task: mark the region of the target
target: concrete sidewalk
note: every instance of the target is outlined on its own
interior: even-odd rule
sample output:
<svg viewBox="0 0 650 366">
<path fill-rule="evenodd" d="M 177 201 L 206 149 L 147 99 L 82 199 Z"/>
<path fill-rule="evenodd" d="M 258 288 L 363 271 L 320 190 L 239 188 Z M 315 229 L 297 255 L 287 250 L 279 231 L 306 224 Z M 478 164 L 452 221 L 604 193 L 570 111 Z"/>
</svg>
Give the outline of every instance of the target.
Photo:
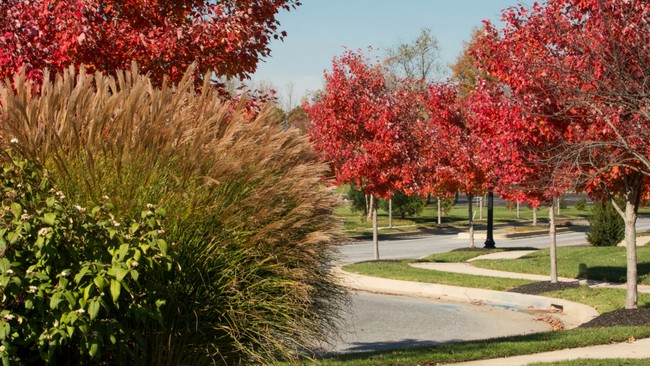
<svg viewBox="0 0 650 366">
<path fill-rule="evenodd" d="M 545 363 L 583 359 L 612 359 L 616 358 L 627 359 L 650 359 L 650 338 L 621 343 L 593 346 L 533 354 L 503 358 L 473 361 L 469 362 L 454 363 L 453 366 L 522 366 L 534 363 Z"/>
</svg>

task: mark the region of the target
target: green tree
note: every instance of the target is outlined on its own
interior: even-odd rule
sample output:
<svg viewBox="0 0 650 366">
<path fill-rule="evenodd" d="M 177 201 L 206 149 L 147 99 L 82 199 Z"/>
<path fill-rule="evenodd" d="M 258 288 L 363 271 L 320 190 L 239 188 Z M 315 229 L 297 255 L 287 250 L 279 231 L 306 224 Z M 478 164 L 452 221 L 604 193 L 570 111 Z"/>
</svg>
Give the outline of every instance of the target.
<svg viewBox="0 0 650 366">
<path fill-rule="evenodd" d="M 408 216 L 412 216 L 421 213 L 426 204 L 426 200 L 421 197 L 417 195 L 408 195 L 400 191 L 396 191 L 392 198 L 392 206 L 393 212 L 396 212 L 403 220 Z M 380 200 L 380 206 L 383 210 L 388 211 L 389 207 L 388 200 Z"/>
<path fill-rule="evenodd" d="M 595 203 L 592 208 L 592 214 L 588 219 L 590 223 L 590 229 L 587 235 L 588 242 L 593 246 L 614 246 L 621 242 L 625 237 L 625 224 L 622 218 L 616 210 L 610 200 L 603 203 Z"/>
</svg>

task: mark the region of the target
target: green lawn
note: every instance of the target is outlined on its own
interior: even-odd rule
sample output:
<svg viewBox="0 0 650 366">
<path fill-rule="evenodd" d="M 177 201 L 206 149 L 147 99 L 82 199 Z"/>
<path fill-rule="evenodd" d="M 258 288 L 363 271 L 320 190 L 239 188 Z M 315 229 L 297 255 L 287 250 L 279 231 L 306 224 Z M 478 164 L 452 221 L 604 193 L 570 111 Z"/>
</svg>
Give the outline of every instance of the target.
<svg viewBox="0 0 650 366">
<path fill-rule="evenodd" d="M 395 279 L 409 281 L 441 284 L 446 285 L 482 288 L 493 290 L 502 291 L 534 282 L 528 280 L 497 278 L 443 272 L 417 268 L 414 268 L 408 265 L 409 261 L 379 262 L 369 261 L 345 266 L 343 270 L 370 276 Z"/>
<path fill-rule="evenodd" d="M 627 341 L 629 337 L 640 338 L 650 337 L 650 327 L 612 327 L 610 328 L 597 328 L 577 329 L 503 338 L 490 339 L 482 341 L 440 345 L 431 347 L 415 348 L 377 353 L 369 353 L 326 358 L 316 361 L 316 365 L 331 366 L 384 366 L 429 365 L 513 356 L 600 344 L 607 344 Z"/>
<path fill-rule="evenodd" d="M 622 247 L 558 247 L 557 252 L 558 274 L 563 277 L 609 281 L 622 283 L 626 282 L 626 249 Z M 544 249 L 514 260 L 480 260 L 471 262 L 478 267 L 513 272 L 537 274 L 549 274 L 549 249 Z M 637 247 L 637 267 L 639 275 L 639 283 L 650 285 L 650 247 Z"/>
</svg>

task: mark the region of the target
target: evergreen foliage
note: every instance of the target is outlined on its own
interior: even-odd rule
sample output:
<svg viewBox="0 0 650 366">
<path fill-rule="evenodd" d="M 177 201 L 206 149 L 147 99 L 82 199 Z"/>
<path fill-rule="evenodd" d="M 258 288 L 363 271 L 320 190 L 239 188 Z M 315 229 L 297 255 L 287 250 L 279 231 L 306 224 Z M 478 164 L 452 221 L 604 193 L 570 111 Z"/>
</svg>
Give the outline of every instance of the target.
<svg viewBox="0 0 650 366">
<path fill-rule="evenodd" d="M 609 200 L 603 203 L 595 203 L 592 207 L 592 213 L 589 217 L 590 229 L 587 235 L 588 242 L 593 246 L 614 246 L 621 242 L 625 236 L 625 225 L 623 219 Z"/>
</svg>

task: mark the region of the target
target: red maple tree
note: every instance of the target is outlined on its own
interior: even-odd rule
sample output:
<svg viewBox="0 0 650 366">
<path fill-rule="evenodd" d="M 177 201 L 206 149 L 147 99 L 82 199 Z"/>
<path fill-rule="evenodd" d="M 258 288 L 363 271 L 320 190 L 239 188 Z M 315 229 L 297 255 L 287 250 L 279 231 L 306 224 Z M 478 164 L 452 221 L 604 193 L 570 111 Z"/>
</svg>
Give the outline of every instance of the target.
<svg viewBox="0 0 650 366">
<path fill-rule="evenodd" d="M 360 52 L 347 51 L 342 56 L 334 58 L 331 72 L 325 74 L 325 89 L 315 102 L 302 106 L 312 121 L 309 133 L 315 148 L 323 154 L 323 158 L 332 164 L 337 184 L 352 184 L 373 197 L 390 198 L 395 191 L 413 191 L 418 180 L 419 152 L 418 141 L 415 135 L 420 118 L 420 99 L 415 88 L 387 82 L 385 70 L 380 64 L 372 63 Z M 379 258 L 376 237 L 376 204 L 372 206 L 375 237 L 375 258 Z"/>
<path fill-rule="evenodd" d="M 626 240 L 628 256 L 628 285 L 627 308 L 637 308 L 637 282 L 635 232 L 635 225 L 639 203 L 647 184 L 647 177 L 650 172 L 650 149 L 647 144 L 650 133 L 650 119 L 647 96 L 650 90 L 650 4 L 644 1 L 612 0 L 549 0 L 542 5 L 536 4 L 530 9 L 520 6 L 504 10 L 505 27 L 501 32 L 488 24 L 487 32 L 491 34 L 477 49 L 476 54 L 488 71 L 506 85 L 512 98 L 526 114 L 527 127 L 543 122 L 551 135 L 562 140 L 552 155 L 558 164 L 572 167 L 580 188 L 595 196 L 605 196 L 612 200 L 615 195 L 625 196 L 626 206 L 617 208 L 626 223 Z"/>
<path fill-rule="evenodd" d="M 485 142 L 479 134 L 475 133 L 474 123 L 475 119 L 469 108 L 469 100 L 462 98 L 457 85 L 440 83 L 430 85 L 426 101 L 428 119 L 426 133 L 430 142 L 422 150 L 422 154 L 429 167 L 427 180 L 429 188 L 433 191 L 460 192 L 467 194 L 469 205 L 470 239 L 470 247 L 474 247 L 472 199 L 495 187 L 496 181 L 491 159 L 480 152 L 485 149 Z"/>
<path fill-rule="evenodd" d="M 481 80 L 477 89 L 470 94 L 468 100 L 475 122 L 474 127 L 477 133 L 489 148 L 484 149 L 481 153 L 491 160 L 493 171 L 498 177 L 498 184 L 496 189 L 501 197 L 511 200 L 520 200 L 528 203 L 535 209 L 541 205 L 547 206 L 549 210 L 549 230 L 551 253 L 551 282 L 557 282 L 556 230 L 554 209 L 558 199 L 572 184 L 572 167 L 554 159 L 553 154 L 564 141 L 549 126 L 543 118 L 539 117 L 532 124 L 525 114 L 509 97 L 502 86 L 486 80 Z"/>
<path fill-rule="evenodd" d="M 195 62 L 198 74 L 203 75 L 214 70 L 218 76 L 246 78 L 255 71 L 260 59 L 270 54 L 269 41 L 285 37 L 285 32 L 279 30 L 276 15 L 281 9 L 289 10 L 301 4 L 296 0 L 220 0 L 216 1 L 200 0 L 181 1 L 167 0 L 31 0 L 3 0 L 0 4 L 0 78 L 5 78 L 17 72 L 24 65 L 30 78 L 36 80 L 41 78 L 45 69 L 58 72 L 67 67 L 84 65 L 89 72 L 100 71 L 110 74 L 119 69 L 129 69 L 132 62 L 137 62 L 142 70 L 149 73 L 154 82 L 161 83 L 165 75 L 173 82 L 180 80 L 189 65 Z"/>
</svg>

